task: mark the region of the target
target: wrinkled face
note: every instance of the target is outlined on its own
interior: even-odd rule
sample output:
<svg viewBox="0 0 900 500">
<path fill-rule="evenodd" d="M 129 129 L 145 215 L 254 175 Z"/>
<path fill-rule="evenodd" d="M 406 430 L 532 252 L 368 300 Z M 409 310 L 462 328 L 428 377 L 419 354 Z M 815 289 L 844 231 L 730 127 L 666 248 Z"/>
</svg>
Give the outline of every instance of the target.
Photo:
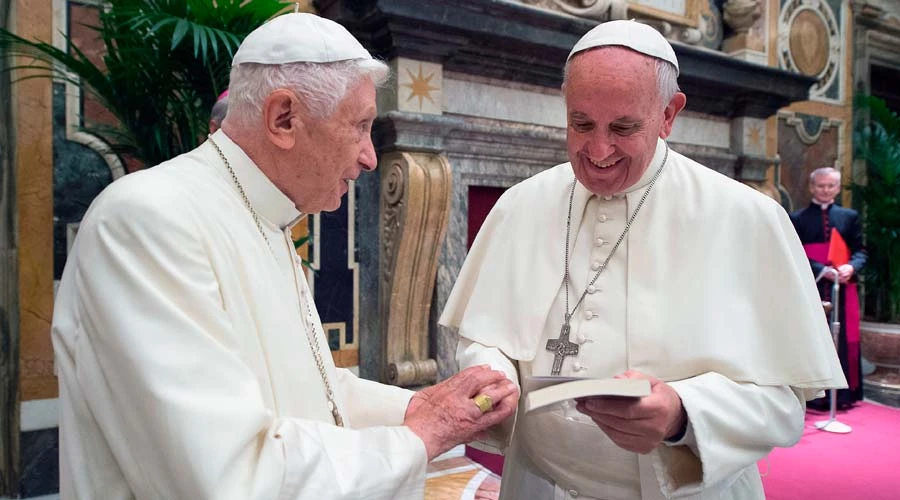
<svg viewBox="0 0 900 500">
<path fill-rule="evenodd" d="M 376 90 L 372 81 L 367 78 L 350 88 L 331 116 L 320 118 L 301 115 L 297 118 L 303 122 L 303 127 L 297 127 L 298 137 L 294 148 L 286 152 L 295 164 L 290 170 L 293 178 L 288 183 L 292 192 L 286 193 L 295 203 L 300 211 L 307 213 L 336 210 L 340 205 L 341 197 L 349 190 L 349 181 L 357 179 L 363 170 L 370 171 L 376 169 L 377 161 L 371 137 L 372 124 L 376 116 Z"/>
<path fill-rule="evenodd" d="M 659 98 L 655 60 L 628 49 L 617 47 L 603 47 L 578 54 L 571 60 L 568 78 L 564 88 L 568 121 L 567 138 L 568 155 L 576 177 L 588 190 L 599 195 L 609 195 L 622 192 L 636 183 L 647 169 L 654 155 L 658 138 L 666 138 L 669 134 L 675 117 L 684 104 L 682 93 L 680 104 L 670 104 L 664 107 Z"/>
<path fill-rule="evenodd" d="M 840 188 L 840 181 L 838 175 L 833 173 L 833 174 L 816 175 L 810 184 L 810 191 L 814 200 L 821 204 L 827 204 L 832 203 L 839 192 Z"/>
</svg>

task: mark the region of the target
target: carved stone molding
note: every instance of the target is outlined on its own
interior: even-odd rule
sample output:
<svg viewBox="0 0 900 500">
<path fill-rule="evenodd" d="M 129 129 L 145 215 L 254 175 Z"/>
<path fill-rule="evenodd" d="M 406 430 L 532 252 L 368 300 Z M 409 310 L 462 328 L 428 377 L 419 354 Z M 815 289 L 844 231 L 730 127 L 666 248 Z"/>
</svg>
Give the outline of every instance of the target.
<svg viewBox="0 0 900 500">
<path fill-rule="evenodd" d="M 723 7 L 723 19 L 735 33 L 747 33 L 757 20 L 762 16 L 763 10 L 760 0 L 728 0 Z"/>
<path fill-rule="evenodd" d="M 786 0 L 782 7 L 779 17 L 778 42 L 778 54 L 779 64 L 785 69 L 816 78 L 817 82 L 810 89 L 810 99 L 837 104 L 843 104 L 844 94 L 842 82 L 844 63 L 843 37 L 846 21 L 841 10 L 835 11 L 826 0 Z"/>
<path fill-rule="evenodd" d="M 451 174 L 449 162 L 445 156 L 436 154 L 401 152 L 393 152 L 382 156 L 380 163 L 381 176 L 380 225 L 381 244 L 379 292 L 380 300 L 380 317 L 383 325 L 385 358 L 385 380 L 395 385 L 414 386 L 434 383 L 437 378 L 437 364 L 429 355 L 428 322 L 440 251 L 447 230 L 451 200 Z"/>
<path fill-rule="evenodd" d="M 822 132 L 830 128 L 839 128 L 844 123 L 838 119 L 809 115 L 784 110 L 777 112 L 777 116 L 784 119 L 787 125 L 794 127 L 802 143 L 808 145 L 812 145 L 818 142 Z"/>
<path fill-rule="evenodd" d="M 626 19 L 628 7 L 626 0 L 519 0 L 521 3 L 538 6 L 546 9 L 564 12 L 579 17 L 600 21 L 606 21 L 622 19 Z"/>
</svg>

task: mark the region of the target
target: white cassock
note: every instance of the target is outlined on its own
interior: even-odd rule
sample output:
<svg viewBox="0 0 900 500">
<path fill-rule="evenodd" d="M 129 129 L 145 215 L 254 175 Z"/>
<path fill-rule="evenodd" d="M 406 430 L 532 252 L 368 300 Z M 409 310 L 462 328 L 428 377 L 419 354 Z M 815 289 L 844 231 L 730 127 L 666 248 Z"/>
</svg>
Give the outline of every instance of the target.
<svg viewBox="0 0 900 500">
<path fill-rule="evenodd" d="M 776 202 L 671 150 L 666 165 L 628 234 L 574 315 L 570 339 L 580 345 L 579 355 L 565 359 L 561 375 L 606 378 L 633 369 L 669 382 L 681 398 L 690 423 L 682 441 L 666 444 L 643 456 L 617 448 L 596 425 L 568 404 L 549 412 L 517 416 L 495 433 L 494 446 L 507 452 L 501 498 L 542 500 L 574 497 L 610 500 L 676 497 L 695 499 L 764 499 L 756 462 L 777 446 L 792 446 L 802 435 L 805 401 L 825 388 L 846 386 L 823 311 L 808 269 L 808 262 L 786 212 Z M 544 349 L 548 339 L 559 337 L 565 306 L 563 279 L 567 211 L 574 174 L 569 164 L 562 164 L 508 189 L 488 216 L 468 256 L 440 322 L 460 330 L 459 368 L 484 363 L 505 370 L 510 378 L 550 374 L 554 354 Z M 611 250 L 665 155 L 666 144 L 660 139 L 653 161 L 642 179 L 624 194 L 596 197 L 578 182 L 573 199 L 569 305 L 573 306 Z"/>
<path fill-rule="evenodd" d="M 259 217 L 272 248 L 263 239 L 220 157 L 208 142 L 188 154 L 116 181 L 96 199 L 82 223 L 59 288 L 53 323 L 53 340 L 60 380 L 61 418 L 61 498 L 93 500 L 146 499 L 422 499 L 427 453 L 421 439 L 401 424 L 412 392 L 360 379 L 346 370 L 335 368 L 321 326 L 315 327 L 325 369 L 347 428 L 337 427 L 327 406 L 324 385 L 306 335 L 307 304 L 316 325 L 320 322 L 290 238 L 290 229 L 301 213 L 221 130 L 213 136 L 229 160 Z"/>
</svg>

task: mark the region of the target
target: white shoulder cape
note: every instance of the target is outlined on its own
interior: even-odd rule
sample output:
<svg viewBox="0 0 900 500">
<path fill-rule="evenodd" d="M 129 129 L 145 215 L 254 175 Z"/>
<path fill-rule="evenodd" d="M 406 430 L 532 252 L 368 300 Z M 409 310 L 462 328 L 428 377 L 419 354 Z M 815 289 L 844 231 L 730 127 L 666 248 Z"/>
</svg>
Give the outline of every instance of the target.
<svg viewBox="0 0 900 500">
<path fill-rule="evenodd" d="M 822 389 L 846 386 L 825 316 L 799 240 L 784 209 L 773 200 L 671 150 L 669 160 L 627 236 L 627 288 L 609 293 L 626 293 L 629 367 L 667 381 L 679 380 L 715 371 L 737 382 L 793 386 L 809 399 Z M 574 175 L 568 162 L 541 173 L 507 190 L 489 214 L 469 253 L 439 322 L 458 329 L 461 336 L 499 349 L 511 359 L 531 361 L 535 356 L 550 306 L 561 285 L 568 199 Z M 577 228 L 590 194 L 579 182 L 574 197 L 572 226 Z M 627 194 L 630 212 L 646 187 Z"/>
</svg>

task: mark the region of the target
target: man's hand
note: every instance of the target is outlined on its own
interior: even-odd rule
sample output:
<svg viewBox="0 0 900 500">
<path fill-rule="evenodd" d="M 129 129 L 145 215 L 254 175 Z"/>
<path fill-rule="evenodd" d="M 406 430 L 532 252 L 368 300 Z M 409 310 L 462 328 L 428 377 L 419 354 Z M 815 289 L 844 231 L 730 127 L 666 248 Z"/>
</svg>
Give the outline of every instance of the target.
<svg viewBox="0 0 900 500">
<path fill-rule="evenodd" d="M 650 453 L 665 439 L 681 434 L 687 424 L 687 417 L 679 396 L 671 386 L 659 380 L 636 371 L 630 370 L 615 378 L 639 378 L 648 379 L 651 383 L 651 395 L 637 399 L 633 398 L 599 397 L 579 398 L 576 408 L 582 413 L 590 417 L 607 436 L 619 447 L 629 451 L 644 454 Z"/>
<path fill-rule="evenodd" d="M 517 407 L 519 394 L 515 384 L 508 380 L 503 372 L 492 370 L 485 365 L 468 368 L 440 383 L 416 393 L 410 400 L 403 423 L 420 437 L 425 445 L 429 461 L 444 452 L 459 444 L 469 442 L 476 438 L 489 428 L 500 423 L 512 414 Z M 483 414 L 472 398 L 479 394 L 485 394 L 493 400 L 493 409 Z"/>
<path fill-rule="evenodd" d="M 851 264 L 845 264 L 837 268 L 839 275 L 839 282 L 843 284 L 848 282 L 852 276 L 855 270 Z"/>
</svg>

